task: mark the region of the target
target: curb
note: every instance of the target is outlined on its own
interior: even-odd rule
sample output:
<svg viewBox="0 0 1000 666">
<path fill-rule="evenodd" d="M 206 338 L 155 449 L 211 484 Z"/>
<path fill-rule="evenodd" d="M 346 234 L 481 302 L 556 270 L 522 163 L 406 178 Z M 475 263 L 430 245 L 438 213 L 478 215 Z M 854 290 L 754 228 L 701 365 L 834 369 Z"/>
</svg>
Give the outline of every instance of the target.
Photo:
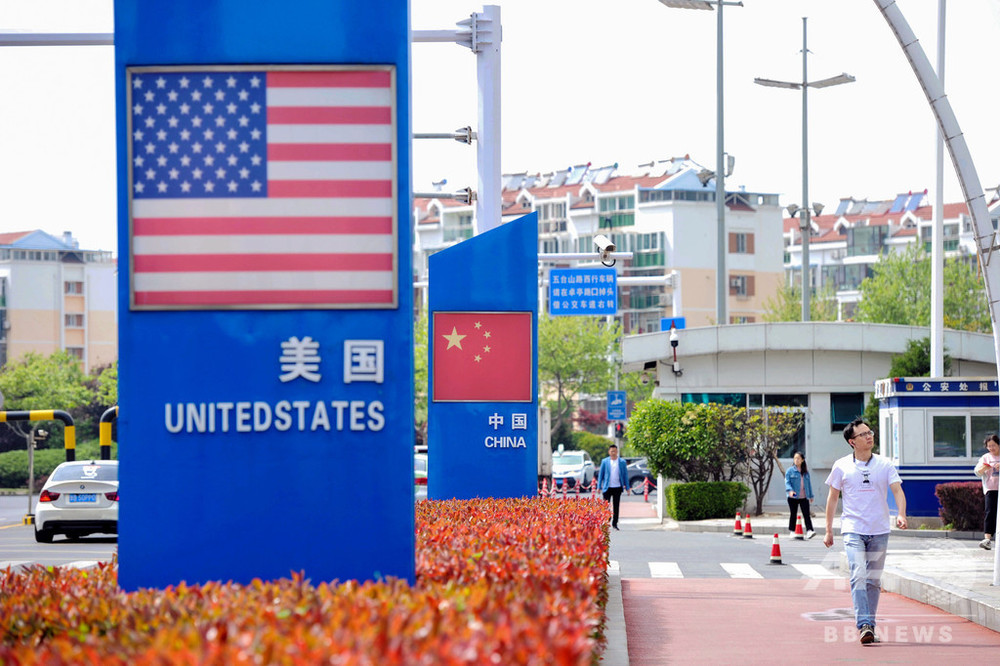
<svg viewBox="0 0 1000 666">
<path fill-rule="evenodd" d="M 965 618 L 974 623 L 990 629 L 1000 633 L 1000 610 L 994 607 L 995 601 L 974 591 L 960 588 L 894 567 L 886 566 L 882 578 L 882 589 L 937 608 L 956 616 Z"/>
<path fill-rule="evenodd" d="M 617 569 L 608 568 L 608 602 L 605 610 L 606 618 L 606 626 L 605 633 L 607 642 L 599 663 L 611 666 L 629 666 L 629 660 L 620 573 Z"/>
</svg>

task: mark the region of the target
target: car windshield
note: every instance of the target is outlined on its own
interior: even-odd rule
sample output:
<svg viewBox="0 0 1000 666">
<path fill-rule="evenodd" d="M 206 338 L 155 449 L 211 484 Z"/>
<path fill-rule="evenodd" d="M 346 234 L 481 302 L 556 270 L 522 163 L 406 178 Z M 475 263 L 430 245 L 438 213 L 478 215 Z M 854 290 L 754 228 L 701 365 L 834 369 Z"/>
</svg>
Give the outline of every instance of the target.
<svg viewBox="0 0 1000 666">
<path fill-rule="evenodd" d="M 553 456 L 553 464 L 555 465 L 576 466 L 584 465 L 583 453 L 564 453 L 560 455 Z"/>
<path fill-rule="evenodd" d="M 56 481 L 90 480 L 103 481 L 118 481 L 118 465 L 92 463 L 84 465 L 70 465 L 57 467 L 51 476 L 49 480 Z"/>
</svg>

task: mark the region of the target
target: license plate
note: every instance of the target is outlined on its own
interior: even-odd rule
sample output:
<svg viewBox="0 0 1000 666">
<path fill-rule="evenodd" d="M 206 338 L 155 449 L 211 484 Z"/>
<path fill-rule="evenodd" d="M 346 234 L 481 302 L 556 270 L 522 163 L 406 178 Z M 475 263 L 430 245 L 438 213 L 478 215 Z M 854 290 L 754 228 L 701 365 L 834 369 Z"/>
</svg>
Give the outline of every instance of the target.
<svg viewBox="0 0 1000 666">
<path fill-rule="evenodd" d="M 81 493 L 77 494 L 69 494 L 69 503 L 96 503 L 96 493 Z"/>
</svg>

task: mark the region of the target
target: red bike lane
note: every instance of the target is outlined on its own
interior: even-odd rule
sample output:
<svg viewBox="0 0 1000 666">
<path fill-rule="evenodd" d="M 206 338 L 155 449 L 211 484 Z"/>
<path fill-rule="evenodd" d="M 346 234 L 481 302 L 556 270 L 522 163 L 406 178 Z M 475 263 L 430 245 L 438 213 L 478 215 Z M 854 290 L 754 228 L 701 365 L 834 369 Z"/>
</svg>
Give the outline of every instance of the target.
<svg viewBox="0 0 1000 666">
<path fill-rule="evenodd" d="M 895 594 L 883 593 L 877 618 L 880 643 L 864 646 L 858 642 L 847 584 L 845 580 L 651 579 L 622 579 L 622 590 L 629 659 L 632 666 L 660 664 L 700 663 L 783 664 L 850 662 L 926 664 L 957 663 L 983 663 L 995 661 L 1000 635 L 970 621 Z"/>
</svg>

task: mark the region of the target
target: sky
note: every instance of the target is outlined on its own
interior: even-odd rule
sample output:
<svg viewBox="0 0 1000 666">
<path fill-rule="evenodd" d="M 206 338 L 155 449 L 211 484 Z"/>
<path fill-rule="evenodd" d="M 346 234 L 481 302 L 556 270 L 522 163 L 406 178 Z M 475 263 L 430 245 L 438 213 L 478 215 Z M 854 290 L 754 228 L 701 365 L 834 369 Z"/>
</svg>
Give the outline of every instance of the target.
<svg viewBox="0 0 1000 666">
<path fill-rule="evenodd" d="M 802 81 L 802 17 L 808 17 L 808 78 L 811 82 L 847 72 L 857 82 L 808 92 L 809 199 L 833 210 L 841 197 L 892 199 L 897 193 L 927 189 L 934 200 L 936 126 L 916 78 L 873 0 L 744 0 L 744 5 L 724 7 L 725 151 L 737 159 L 726 188 L 781 194 L 781 204 L 802 203 L 802 97 L 799 91 L 755 86 L 754 77 Z M 498 0 L 503 26 L 501 78 L 501 159 L 503 172 L 547 172 L 579 164 L 618 165 L 621 174 L 638 174 L 640 163 L 686 155 L 714 170 L 716 157 L 716 12 L 667 8 L 655 0 Z M 40 228 L 55 235 L 71 230 L 85 249 L 117 250 L 113 55 L 111 47 L 2 47 L 0 57 L 0 233 Z M 995 65 L 1000 62 L 1000 0 L 953 0 L 947 3 L 945 88 L 972 155 L 984 190 L 999 186 L 1000 83 Z M 456 44 L 415 43 L 411 48 L 413 132 L 448 132 L 477 122 L 476 57 Z M 1 0 L 0 29 L 53 32 L 112 32 L 112 0 Z M 413 189 L 426 192 L 432 182 L 447 178 L 447 190 L 476 185 L 475 148 L 444 140 L 418 140 L 413 147 Z M 484 5 L 464 0 L 410 0 L 413 29 L 449 29 Z M 937 63 L 937 0 L 899 0 L 899 5 L 932 63 Z M 944 201 L 951 203 L 963 197 L 946 155 Z"/>
</svg>

